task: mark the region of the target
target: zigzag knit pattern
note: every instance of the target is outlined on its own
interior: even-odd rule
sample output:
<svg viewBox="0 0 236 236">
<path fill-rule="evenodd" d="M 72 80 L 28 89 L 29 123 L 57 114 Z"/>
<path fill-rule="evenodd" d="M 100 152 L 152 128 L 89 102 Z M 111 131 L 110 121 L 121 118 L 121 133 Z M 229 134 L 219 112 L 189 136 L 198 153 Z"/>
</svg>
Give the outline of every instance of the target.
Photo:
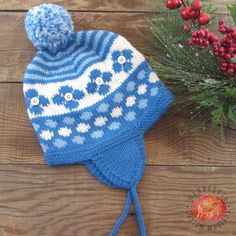
<svg viewBox="0 0 236 236">
<path fill-rule="evenodd" d="M 28 114 L 45 155 L 46 162 L 50 165 L 76 164 L 80 163 L 85 164 L 92 174 L 103 183 L 115 188 L 122 188 L 128 191 L 126 206 L 120 219 L 114 227 L 110 235 L 115 235 L 128 213 L 132 198 L 137 209 L 137 218 L 142 236 L 146 235 L 143 218 L 137 196 L 136 187 L 143 174 L 145 163 L 145 151 L 143 139 L 144 134 L 164 113 L 174 98 L 164 86 L 156 74 L 151 68 L 141 53 L 134 48 L 125 38 L 112 32 L 101 30 L 91 30 L 89 31 L 72 32 L 65 45 L 56 51 L 54 45 L 50 43 L 51 50 L 43 48 L 49 40 L 36 42 L 40 49 L 27 68 L 24 77 L 24 92 Z M 39 6 L 40 13 L 48 9 L 57 11 L 57 5 L 51 4 L 43 4 Z M 38 15 L 39 10 L 34 8 L 30 14 Z M 59 6 L 60 14 L 67 11 Z M 28 33 L 30 39 L 34 38 L 33 32 Z M 61 40 L 57 45 L 62 45 Z"/>
</svg>

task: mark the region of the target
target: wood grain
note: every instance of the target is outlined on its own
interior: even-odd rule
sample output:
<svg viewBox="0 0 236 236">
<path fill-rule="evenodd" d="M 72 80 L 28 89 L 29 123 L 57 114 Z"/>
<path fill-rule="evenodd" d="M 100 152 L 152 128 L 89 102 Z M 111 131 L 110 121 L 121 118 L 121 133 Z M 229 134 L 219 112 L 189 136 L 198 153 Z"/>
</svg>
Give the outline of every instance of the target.
<svg viewBox="0 0 236 236">
<path fill-rule="evenodd" d="M 0 10 L 27 10 L 32 7 L 41 3 L 45 3 L 49 2 L 59 4 L 69 10 L 76 11 L 122 11 L 135 12 L 140 11 L 145 12 L 157 10 L 155 11 L 162 11 L 165 6 L 164 1 L 157 0 L 151 1 L 153 0 L 134 0 L 130 1 L 124 0 L 89 0 L 91 1 L 83 0 L 78 1 L 76 0 L 72 0 L 68 1 L 64 0 L 54 0 L 50 1 L 48 0 L 44 1 L 38 0 L 14 0 L 8 1 L 0 0 Z M 235 0 L 215 0 L 211 2 L 214 6 L 218 8 L 217 11 L 221 13 L 226 13 L 226 4 L 235 3 Z M 208 4 L 206 1 L 204 4 Z"/>
<path fill-rule="evenodd" d="M 5 236 L 36 236 L 40 235 L 51 236 L 69 236 L 73 235 L 94 236 L 102 236 L 107 235 L 123 209 L 126 195 L 123 191 L 110 189 L 100 183 L 88 173 L 85 167 L 81 166 L 50 168 L 43 166 L 28 166 L 0 165 L 0 235 Z M 204 236 L 236 235 L 236 211 L 236 168 L 184 167 L 147 167 L 142 181 L 138 188 L 140 200 L 142 207 L 148 236 L 196 236 L 200 234 Z M 222 196 L 228 205 L 228 210 L 232 213 L 227 213 L 225 225 L 213 231 L 199 230 L 188 221 L 187 212 L 191 204 L 190 196 L 199 189 L 209 186 L 212 190 L 216 187 L 222 194 L 214 193 Z M 123 226 L 118 236 L 130 236 L 138 235 L 135 212 L 132 206 L 127 220 Z"/>
<path fill-rule="evenodd" d="M 36 50 L 28 39 L 24 27 L 24 13 L 4 13 L 6 12 L 0 14 L 0 29 L 1 27 L 0 36 L 0 51 L 1 55 L 0 60 L 0 81 L 9 82 L 17 81 L 21 83 L 26 66 L 35 54 Z M 145 35 L 150 35 L 145 19 L 149 15 L 141 13 L 90 13 L 73 13 L 74 24 L 75 26 L 75 31 L 83 30 L 98 29 L 111 30 L 126 37 L 133 45 L 142 51 L 150 54 L 151 50 L 144 38 L 140 36 L 141 32 Z M 147 52 L 146 52 L 145 48 L 147 48 Z"/>
<path fill-rule="evenodd" d="M 186 133 L 181 136 L 181 117 L 165 117 L 150 130 L 145 137 L 146 150 L 147 154 L 147 164 L 152 165 L 200 165 L 223 166 L 236 166 L 236 147 L 235 130 L 227 129 L 225 134 L 226 139 L 223 144 L 218 130 L 210 127 L 207 132 L 201 132 L 197 134 Z M 37 141 L 33 130 L 28 119 L 25 107 L 21 83 L 5 83 L 0 86 L 0 146 L 0 164 L 20 164 L 24 163 L 29 164 L 44 164 L 41 150 Z"/>
</svg>

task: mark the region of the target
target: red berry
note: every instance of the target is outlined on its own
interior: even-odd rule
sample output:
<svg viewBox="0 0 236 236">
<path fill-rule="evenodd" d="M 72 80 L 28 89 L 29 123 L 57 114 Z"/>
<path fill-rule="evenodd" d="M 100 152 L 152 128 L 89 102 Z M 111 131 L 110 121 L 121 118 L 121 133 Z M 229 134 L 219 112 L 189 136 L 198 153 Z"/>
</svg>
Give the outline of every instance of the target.
<svg viewBox="0 0 236 236">
<path fill-rule="evenodd" d="M 167 0 L 166 3 L 166 7 L 172 10 L 172 9 L 176 9 L 180 7 L 182 5 L 182 1 L 180 0 Z"/>
<path fill-rule="evenodd" d="M 205 31 L 202 29 L 201 28 L 198 32 L 198 36 L 202 38 L 205 36 Z"/>
<path fill-rule="evenodd" d="M 227 44 L 232 44 L 233 42 L 233 40 L 232 39 L 228 39 L 226 40 Z"/>
<path fill-rule="evenodd" d="M 221 66 L 226 68 L 228 64 L 226 63 L 228 62 L 223 62 L 222 61 Z"/>
<path fill-rule="evenodd" d="M 224 38 L 224 42 L 226 42 L 226 39 L 230 39 L 231 37 L 231 33 L 227 33 L 226 38 L 225 40 Z M 227 31 L 229 31 L 228 29 Z"/>
<path fill-rule="evenodd" d="M 219 39 L 218 38 L 214 33 L 210 32 L 208 35 L 208 38 L 211 43 L 215 42 Z"/>
<path fill-rule="evenodd" d="M 218 29 L 219 32 L 223 34 L 226 34 L 228 30 L 227 27 L 223 26 L 220 26 Z"/>
<path fill-rule="evenodd" d="M 200 13 L 200 11 L 191 11 L 192 17 L 193 19 L 197 19 L 199 17 Z"/>
<path fill-rule="evenodd" d="M 235 31 L 236 30 L 232 27 L 230 27 L 229 30 L 231 33 Z"/>
<path fill-rule="evenodd" d="M 232 37 L 236 38 L 236 30 L 235 30 L 231 33 Z"/>
<path fill-rule="evenodd" d="M 231 68 L 227 70 L 227 74 L 229 74 L 229 75 L 234 73 L 234 70 L 235 69 Z"/>
<path fill-rule="evenodd" d="M 198 33 L 198 31 L 194 31 L 193 33 L 192 31 L 192 37 L 197 37 Z"/>
<path fill-rule="evenodd" d="M 227 68 L 228 64 L 226 62 L 226 65 L 220 65 L 221 69 L 222 70 L 226 71 L 228 67 Z"/>
<path fill-rule="evenodd" d="M 181 15 L 184 20 L 188 20 L 192 18 L 191 8 L 188 6 L 184 8 L 181 10 Z"/>
<path fill-rule="evenodd" d="M 216 42 L 215 41 L 212 45 L 213 49 L 218 51 L 218 46 Z"/>
<path fill-rule="evenodd" d="M 209 45 L 209 41 L 204 41 L 203 44 L 205 47 Z"/>
<path fill-rule="evenodd" d="M 229 52 L 232 54 L 234 54 L 236 49 L 234 46 L 230 46 L 232 47 L 229 47 Z"/>
<path fill-rule="evenodd" d="M 229 69 L 234 69 L 235 68 L 235 64 L 233 63 L 229 63 Z"/>
<path fill-rule="evenodd" d="M 225 23 L 224 19 L 220 19 L 219 22 L 220 27 L 221 26 L 225 24 Z"/>
<path fill-rule="evenodd" d="M 221 53 L 224 53 L 225 51 L 226 50 L 222 47 L 220 47 L 218 51 Z"/>
<path fill-rule="evenodd" d="M 224 57 L 227 59 L 233 58 L 232 57 L 232 55 L 230 53 L 226 53 Z"/>
<path fill-rule="evenodd" d="M 209 30 L 207 29 L 204 30 L 205 36 L 205 38 L 208 38 L 209 36 Z"/>
<path fill-rule="evenodd" d="M 209 23 L 210 19 L 210 15 L 208 13 L 204 12 L 200 14 L 198 18 L 198 21 L 200 25 L 205 25 Z"/>
<path fill-rule="evenodd" d="M 194 0 L 191 5 L 192 12 L 193 11 L 200 11 L 202 7 L 202 2 L 199 0 Z"/>
</svg>

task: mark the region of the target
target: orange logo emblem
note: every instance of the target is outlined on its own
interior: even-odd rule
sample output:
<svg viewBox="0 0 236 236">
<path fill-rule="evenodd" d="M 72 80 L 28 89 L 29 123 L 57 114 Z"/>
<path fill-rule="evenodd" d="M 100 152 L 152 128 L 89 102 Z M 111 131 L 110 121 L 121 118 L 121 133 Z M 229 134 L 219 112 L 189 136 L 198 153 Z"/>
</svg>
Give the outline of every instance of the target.
<svg viewBox="0 0 236 236">
<path fill-rule="evenodd" d="M 195 200 L 192 204 L 192 216 L 198 219 L 198 220 L 206 222 L 206 221 L 215 222 L 220 220 L 223 219 L 227 210 L 227 206 L 223 199 L 220 198 L 214 195 L 201 195 L 200 197 Z"/>
</svg>

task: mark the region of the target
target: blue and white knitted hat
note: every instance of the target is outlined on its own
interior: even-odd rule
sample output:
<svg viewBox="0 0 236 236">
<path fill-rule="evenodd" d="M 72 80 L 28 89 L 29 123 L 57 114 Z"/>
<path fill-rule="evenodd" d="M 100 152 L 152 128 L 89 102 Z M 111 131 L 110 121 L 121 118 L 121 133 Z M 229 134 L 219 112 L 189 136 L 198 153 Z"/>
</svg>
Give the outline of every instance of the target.
<svg viewBox="0 0 236 236">
<path fill-rule="evenodd" d="M 173 98 L 171 93 L 166 89 L 140 52 L 135 49 L 125 38 L 112 32 L 101 30 L 94 30 L 74 32 L 71 16 L 64 8 L 53 4 L 42 4 L 29 10 L 26 16 L 25 24 L 29 39 L 39 50 L 27 68 L 24 77 L 24 93 L 28 114 L 44 153 L 47 164 L 52 165 L 77 164 L 82 163 L 103 183 L 115 188 L 121 188 L 127 190 L 127 199 L 124 211 L 109 235 L 115 235 L 127 215 L 132 199 L 136 208 L 137 218 L 140 230 L 140 235 L 145 236 L 146 232 L 136 189 L 138 183 L 143 174 L 145 163 L 144 134 L 163 114 L 171 103 Z"/>
</svg>

